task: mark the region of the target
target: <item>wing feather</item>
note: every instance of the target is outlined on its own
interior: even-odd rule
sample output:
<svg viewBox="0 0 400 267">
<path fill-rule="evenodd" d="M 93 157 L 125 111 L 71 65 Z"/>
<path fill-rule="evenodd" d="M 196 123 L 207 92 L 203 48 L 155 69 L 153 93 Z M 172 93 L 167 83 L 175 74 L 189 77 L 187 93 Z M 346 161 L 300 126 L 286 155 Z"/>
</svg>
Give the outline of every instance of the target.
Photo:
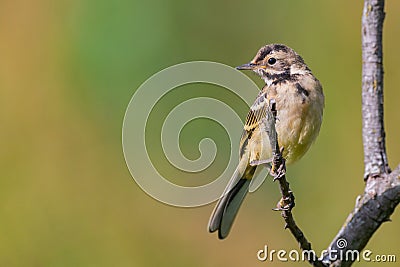
<svg viewBox="0 0 400 267">
<path fill-rule="evenodd" d="M 262 119 L 266 117 L 267 110 L 268 106 L 268 97 L 267 91 L 265 87 L 261 90 L 252 106 L 251 106 L 248 114 L 246 120 L 240 143 L 240 158 L 244 154 L 248 143 L 248 141 L 251 137 L 253 132 L 259 125 Z"/>
</svg>

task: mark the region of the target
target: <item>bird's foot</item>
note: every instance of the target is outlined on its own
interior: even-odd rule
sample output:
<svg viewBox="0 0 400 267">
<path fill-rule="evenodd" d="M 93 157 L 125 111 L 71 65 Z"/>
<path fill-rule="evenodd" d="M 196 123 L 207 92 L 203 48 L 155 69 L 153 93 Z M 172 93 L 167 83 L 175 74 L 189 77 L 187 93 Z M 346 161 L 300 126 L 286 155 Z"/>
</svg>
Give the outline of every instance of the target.
<svg viewBox="0 0 400 267">
<path fill-rule="evenodd" d="M 286 175 L 286 170 L 285 159 L 282 158 L 282 162 L 276 170 L 276 165 L 273 165 L 270 171 L 271 176 L 273 177 L 273 181 L 279 180 L 281 178 Z"/>
<path fill-rule="evenodd" d="M 277 207 L 272 210 L 276 211 L 290 211 L 294 208 L 295 204 L 293 192 L 289 191 L 289 196 L 281 198 L 281 200 L 277 203 Z"/>
</svg>

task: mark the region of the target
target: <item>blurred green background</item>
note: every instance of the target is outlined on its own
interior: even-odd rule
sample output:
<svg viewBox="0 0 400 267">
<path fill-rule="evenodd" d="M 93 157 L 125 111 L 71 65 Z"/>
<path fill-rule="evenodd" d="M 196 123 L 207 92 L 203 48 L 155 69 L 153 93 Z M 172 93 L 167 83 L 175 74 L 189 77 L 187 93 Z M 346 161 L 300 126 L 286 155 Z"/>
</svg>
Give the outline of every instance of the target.
<svg viewBox="0 0 400 267">
<path fill-rule="evenodd" d="M 131 97 L 140 84 L 156 72 L 174 64 L 195 60 L 210 60 L 234 66 L 248 62 L 261 45 L 274 42 L 286 43 L 300 53 L 323 85 L 326 98 L 324 121 L 318 140 L 301 162 L 289 167 L 288 177 L 296 197 L 295 218 L 317 251 L 324 250 L 340 228 L 363 188 L 363 163 L 361 133 L 361 70 L 360 25 L 363 1 L 199 1 L 106 1 L 102 0 L 60 1 L 40 0 L 36 1 L 4 0 L 0 2 L 0 137 L 2 178 L 0 182 L 0 266 L 293 266 L 307 266 L 307 263 L 259 262 L 255 254 L 266 245 L 271 249 L 296 249 L 297 245 L 290 233 L 283 229 L 283 219 L 271 210 L 279 199 L 277 185 L 268 180 L 256 193 L 248 195 L 228 239 L 220 241 L 205 228 L 214 205 L 187 209 L 167 206 L 146 195 L 131 178 L 124 161 L 121 144 L 121 130 L 124 113 Z M 385 82 L 385 116 L 389 161 L 393 168 L 400 160 L 398 102 L 400 77 L 398 44 L 400 40 L 400 1 L 386 1 L 386 18 L 384 28 Z M 366 246 L 376 254 L 396 254 L 399 259 L 400 214 L 397 210 L 392 218 L 394 222 L 384 224 Z M 179 96 L 198 90 L 200 95 L 212 95 L 212 87 L 189 87 L 170 99 L 179 103 Z M 196 157 L 198 143 L 191 141 L 189 129 L 184 142 L 188 157 Z M 216 136 L 222 136 L 219 127 L 203 129 L 200 133 L 215 131 Z M 248 74 L 259 84 L 258 77 Z M 363 266 L 367 263 L 359 263 L 354 266 Z M 385 266 L 397 266 L 386 262 Z"/>
</svg>

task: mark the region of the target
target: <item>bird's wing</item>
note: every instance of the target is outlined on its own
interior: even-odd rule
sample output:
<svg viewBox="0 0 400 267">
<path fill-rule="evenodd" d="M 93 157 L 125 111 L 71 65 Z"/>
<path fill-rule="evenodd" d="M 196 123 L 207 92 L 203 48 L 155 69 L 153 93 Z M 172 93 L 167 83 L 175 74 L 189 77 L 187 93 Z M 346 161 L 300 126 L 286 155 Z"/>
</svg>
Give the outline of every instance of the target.
<svg viewBox="0 0 400 267">
<path fill-rule="evenodd" d="M 209 223 L 209 231 L 213 232 L 218 230 L 218 235 L 220 239 L 226 238 L 231 228 L 236 215 L 241 204 L 248 191 L 253 192 L 260 186 L 265 179 L 265 176 L 260 179 L 254 177 L 256 172 L 259 170 L 258 166 L 253 166 L 249 165 L 250 153 L 248 149 L 253 132 L 259 127 L 261 122 L 266 115 L 269 101 L 267 98 L 267 90 L 262 90 L 251 107 L 246 119 L 240 145 L 240 161 L 222 196 L 218 202 L 211 216 Z"/>
<path fill-rule="evenodd" d="M 260 123 L 266 116 L 269 103 L 269 99 L 266 87 L 261 90 L 252 106 L 251 106 L 248 114 L 246 120 L 240 143 L 240 159 L 245 152 L 248 145 L 249 139 L 251 139 L 252 134 L 257 127 L 259 127 Z"/>
<path fill-rule="evenodd" d="M 268 87 L 270 88 L 264 87 L 260 92 L 255 101 L 251 107 L 246 119 L 240 143 L 240 159 L 245 155 L 250 155 L 253 151 L 248 151 L 252 136 L 254 131 L 259 130 L 263 131 L 265 127 L 260 127 L 260 124 L 263 123 L 263 119 L 267 117 L 267 110 L 269 106 L 269 101 L 272 95 L 273 96 L 275 92 L 274 88 Z M 256 172 L 252 178 L 249 188 L 249 191 L 252 192 L 256 191 L 261 185 L 264 181 L 270 170 L 267 171 L 267 175 L 259 175 L 262 169 L 257 168 Z M 256 133 L 258 137 L 256 138 L 260 138 L 260 133 Z M 268 168 L 267 164 L 264 164 L 264 167 Z M 262 142 L 267 140 L 261 140 Z"/>
</svg>

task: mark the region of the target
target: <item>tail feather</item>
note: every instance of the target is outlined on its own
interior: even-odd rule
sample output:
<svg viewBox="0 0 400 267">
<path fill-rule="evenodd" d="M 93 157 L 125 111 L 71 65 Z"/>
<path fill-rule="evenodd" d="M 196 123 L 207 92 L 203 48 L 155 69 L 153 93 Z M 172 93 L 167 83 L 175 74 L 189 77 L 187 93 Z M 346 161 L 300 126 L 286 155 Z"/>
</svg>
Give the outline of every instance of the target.
<svg viewBox="0 0 400 267">
<path fill-rule="evenodd" d="M 256 167 L 251 166 L 247 164 L 245 171 L 243 172 L 236 170 L 224 194 L 220 199 L 217 204 L 210 219 L 209 224 L 209 231 L 214 232 L 218 230 L 218 238 L 223 239 L 228 235 L 239 209 L 243 201 L 249 190 L 250 181 L 254 174 Z"/>
</svg>

